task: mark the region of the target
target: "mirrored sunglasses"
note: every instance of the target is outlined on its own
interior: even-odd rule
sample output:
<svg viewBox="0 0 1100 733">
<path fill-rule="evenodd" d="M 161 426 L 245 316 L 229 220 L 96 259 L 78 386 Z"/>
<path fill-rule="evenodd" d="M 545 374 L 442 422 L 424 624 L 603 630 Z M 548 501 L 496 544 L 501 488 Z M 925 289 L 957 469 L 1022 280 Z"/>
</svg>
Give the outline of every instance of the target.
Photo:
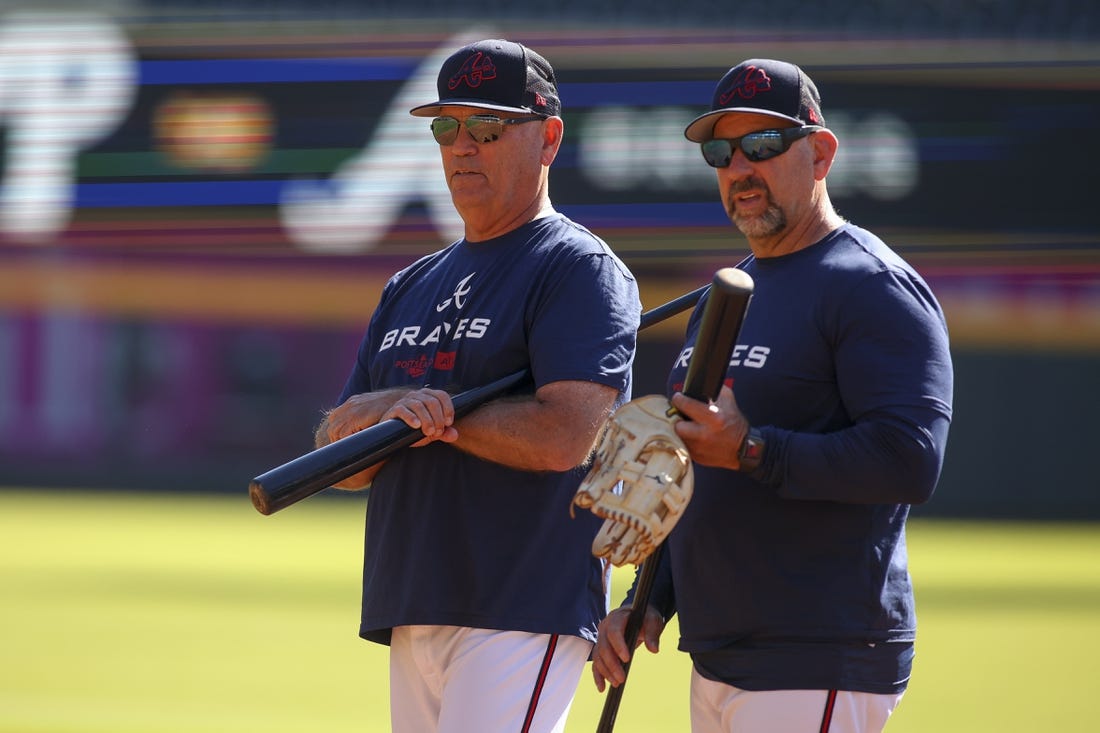
<svg viewBox="0 0 1100 733">
<path fill-rule="evenodd" d="M 466 118 L 464 122 L 467 130 L 476 142 L 484 144 L 497 140 L 503 132 L 504 126 L 518 124 L 545 119 L 544 117 L 534 116 L 503 119 L 493 115 L 485 115 L 477 114 Z M 430 126 L 436 141 L 441 145 L 448 146 L 453 144 L 456 140 L 461 122 L 456 118 L 448 116 L 434 118 Z"/>
<path fill-rule="evenodd" d="M 738 147 L 750 162 L 759 162 L 773 158 L 787 151 L 795 141 L 824 128 L 814 125 L 808 125 L 799 127 L 763 130 L 747 134 L 737 138 L 716 138 L 701 143 L 702 156 L 710 166 L 716 168 L 724 168 L 730 165 L 735 151 Z"/>
</svg>

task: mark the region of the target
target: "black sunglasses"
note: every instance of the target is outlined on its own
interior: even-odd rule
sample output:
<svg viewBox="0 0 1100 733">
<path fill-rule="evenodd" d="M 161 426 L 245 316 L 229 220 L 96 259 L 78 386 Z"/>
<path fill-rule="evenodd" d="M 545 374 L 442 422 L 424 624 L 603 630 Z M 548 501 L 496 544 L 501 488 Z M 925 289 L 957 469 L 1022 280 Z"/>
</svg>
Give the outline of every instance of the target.
<svg viewBox="0 0 1100 733">
<path fill-rule="evenodd" d="M 716 168 L 724 168 L 730 165 L 736 148 L 739 148 L 750 162 L 759 162 L 773 158 L 787 151 L 795 141 L 825 128 L 813 124 L 799 127 L 763 130 L 747 134 L 737 138 L 716 138 L 701 143 L 702 156 L 710 166 Z"/>
<path fill-rule="evenodd" d="M 527 122 L 545 119 L 544 117 L 536 116 L 502 119 L 494 115 L 475 114 L 465 119 L 464 123 L 468 131 L 475 141 L 483 144 L 497 140 L 502 133 L 505 125 L 521 124 Z M 434 118 L 430 125 L 433 136 L 440 145 L 448 146 L 453 144 L 456 140 L 461 122 L 456 118 L 448 116 Z"/>
</svg>

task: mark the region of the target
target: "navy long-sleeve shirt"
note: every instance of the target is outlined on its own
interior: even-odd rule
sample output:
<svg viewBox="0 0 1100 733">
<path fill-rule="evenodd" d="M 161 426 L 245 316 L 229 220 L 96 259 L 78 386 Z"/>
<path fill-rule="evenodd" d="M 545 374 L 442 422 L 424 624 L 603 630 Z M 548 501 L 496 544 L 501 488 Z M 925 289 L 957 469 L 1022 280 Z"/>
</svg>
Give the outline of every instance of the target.
<svg viewBox="0 0 1100 733">
<path fill-rule="evenodd" d="M 944 315 L 927 285 L 915 271 L 873 234 L 846 224 L 816 244 L 786 256 L 747 260 L 740 265 L 755 279 L 754 295 L 726 376 L 741 410 L 767 441 L 763 462 L 752 474 L 695 465 L 695 495 L 669 539 L 652 599 L 666 616 L 678 613 L 682 650 L 690 652 L 700 674 L 746 689 L 845 689 L 881 693 L 903 691 L 910 674 L 916 626 L 913 592 L 908 572 L 905 527 L 910 505 L 928 501 L 940 475 L 951 412 L 953 375 Z M 669 392 L 681 389 L 702 310 L 702 302 L 689 321 L 684 349 L 669 375 Z"/>
</svg>

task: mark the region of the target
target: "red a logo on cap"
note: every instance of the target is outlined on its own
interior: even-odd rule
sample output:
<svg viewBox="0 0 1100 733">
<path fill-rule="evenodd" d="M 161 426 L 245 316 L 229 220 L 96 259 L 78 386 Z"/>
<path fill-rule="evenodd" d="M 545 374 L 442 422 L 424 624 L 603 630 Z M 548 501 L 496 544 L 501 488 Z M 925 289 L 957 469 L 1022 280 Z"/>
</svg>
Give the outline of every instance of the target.
<svg viewBox="0 0 1100 733">
<path fill-rule="evenodd" d="M 722 93 L 718 100 L 720 104 L 727 105 L 735 96 L 747 100 L 752 98 L 759 92 L 771 90 L 771 80 L 763 70 L 754 66 L 749 66 L 735 76 L 727 90 Z"/>
<path fill-rule="evenodd" d="M 496 68 L 490 57 L 480 52 L 476 52 L 468 57 L 456 74 L 452 76 L 448 83 L 448 89 L 453 91 L 464 81 L 469 87 L 474 88 L 478 87 L 482 81 L 496 78 Z"/>
</svg>

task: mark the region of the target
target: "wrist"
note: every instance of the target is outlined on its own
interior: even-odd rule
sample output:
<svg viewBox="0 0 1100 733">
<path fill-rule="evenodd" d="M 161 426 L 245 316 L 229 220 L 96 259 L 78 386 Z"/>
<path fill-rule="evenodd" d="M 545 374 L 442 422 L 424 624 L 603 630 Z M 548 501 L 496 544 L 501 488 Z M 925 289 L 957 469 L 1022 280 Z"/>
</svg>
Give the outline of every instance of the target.
<svg viewBox="0 0 1100 733">
<path fill-rule="evenodd" d="M 739 472 L 750 473 L 757 469 L 761 463 L 766 445 L 763 436 L 758 429 L 750 427 L 745 436 L 738 451 Z"/>
</svg>

